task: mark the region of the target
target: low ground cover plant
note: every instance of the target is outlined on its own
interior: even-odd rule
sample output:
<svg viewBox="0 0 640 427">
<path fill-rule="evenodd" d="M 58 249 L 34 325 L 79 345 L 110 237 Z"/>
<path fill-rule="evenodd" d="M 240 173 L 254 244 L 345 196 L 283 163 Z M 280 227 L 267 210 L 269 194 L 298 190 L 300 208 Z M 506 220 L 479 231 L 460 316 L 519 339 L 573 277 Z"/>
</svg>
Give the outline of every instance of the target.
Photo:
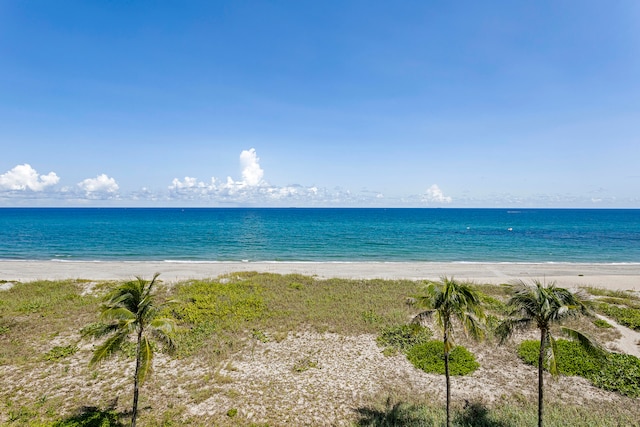
<svg viewBox="0 0 640 427">
<path fill-rule="evenodd" d="M 613 318 L 618 323 L 636 331 L 640 331 L 640 309 L 626 306 L 616 305 L 602 302 L 597 304 L 598 311 L 599 311 L 606 316 Z"/>
<path fill-rule="evenodd" d="M 65 346 L 54 346 L 50 351 L 45 354 L 45 359 L 51 361 L 58 361 L 62 359 L 66 358 L 76 353 L 78 349 L 77 345 L 72 344 Z"/>
<path fill-rule="evenodd" d="M 599 319 L 599 318 L 593 320 L 593 324 L 597 327 L 603 329 L 610 329 L 614 327 L 610 324 L 610 323 L 603 319 Z"/>
<path fill-rule="evenodd" d="M 556 341 L 556 360 L 557 368 L 560 374 L 571 376 L 580 376 L 590 380 L 595 386 L 611 391 L 615 391 L 630 397 L 640 397 L 640 359 L 634 356 L 616 353 L 609 353 L 603 358 L 598 358 L 589 353 L 576 342 L 561 339 Z M 518 355 L 522 360 L 531 365 L 538 367 L 539 341 L 528 340 L 522 342 L 518 347 Z M 544 366 L 547 371 L 549 366 Z"/>
<path fill-rule="evenodd" d="M 377 338 L 377 344 L 385 348 L 385 350 L 389 348 L 404 353 L 408 352 L 413 346 L 424 343 L 432 339 L 433 333 L 430 329 L 417 323 L 413 323 L 409 324 L 397 325 L 385 327 Z"/>
<path fill-rule="evenodd" d="M 444 342 L 437 340 L 431 340 L 431 341 L 413 346 L 407 353 L 407 356 L 413 365 L 427 373 L 445 374 L 444 357 Z M 475 371 L 480 366 L 472 353 L 462 346 L 456 346 L 449 352 L 449 366 L 450 374 L 454 376 L 460 376 L 467 375 Z"/>
</svg>

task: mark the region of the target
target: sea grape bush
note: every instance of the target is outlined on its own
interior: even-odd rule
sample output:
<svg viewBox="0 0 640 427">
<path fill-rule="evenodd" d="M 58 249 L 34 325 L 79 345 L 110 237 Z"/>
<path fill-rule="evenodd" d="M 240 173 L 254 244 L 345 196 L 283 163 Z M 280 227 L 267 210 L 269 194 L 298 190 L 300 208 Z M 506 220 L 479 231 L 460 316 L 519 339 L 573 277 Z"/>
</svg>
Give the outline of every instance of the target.
<svg viewBox="0 0 640 427">
<path fill-rule="evenodd" d="M 442 341 L 436 340 L 432 340 L 425 343 L 413 346 L 407 353 L 408 358 L 414 366 L 428 373 L 445 374 L 444 357 L 444 345 Z M 455 346 L 449 354 L 449 363 L 450 375 L 459 376 L 467 375 L 473 372 L 480 366 L 471 352 L 461 346 Z"/>
<path fill-rule="evenodd" d="M 577 342 L 559 339 L 556 342 L 557 349 L 556 362 L 559 373 L 568 376 L 581 376 L 587 378 L 598 373 L 602 367 L 602 362 L 595 357 L 586 352 Z M 526 363 L 537 367 L 540 345 L 539 341 L 535 340 L 525 340 L 518 347 L 518 356 Z M 549 365 L 545 364 L 544 369 L 549 370 Z"/>
<path fill-rule="evenodd" d="M 619 323 L 631 329 L 638 331 L 640 331 L 640 309 L 609 304 L 607 303 L 598 303 L 598 309 L 605 315 L 615 319 Z"/>
<path fill-rule="evenodd" d="M 411 349 L 414 345 L 421 344 L 430 340 L 433 334 L 431 330 L 418 324 L 414 323 L 385 327 L 378 337 L 377 340 L 378 345 L 385 347 L 390 347 L 405 353 Z"/>
<path fill-rule="evenodd" d="M 610 391 L 615 391 L 630 397 L 640 397 L 640 358 L 630 355 L 615 353 L 608 353 L 605 358 L 599 359 L 589 354 L 576 341 L 558 340 L 556 359 L 558 371 L 563 375 L 580 376 L 590 380 L 595 386 Z M 528 340 L 521 343 L 518 348 L 518 354 L 522 360 L 536 367 L 538 362 L 539 342 Z"/>
</svg>

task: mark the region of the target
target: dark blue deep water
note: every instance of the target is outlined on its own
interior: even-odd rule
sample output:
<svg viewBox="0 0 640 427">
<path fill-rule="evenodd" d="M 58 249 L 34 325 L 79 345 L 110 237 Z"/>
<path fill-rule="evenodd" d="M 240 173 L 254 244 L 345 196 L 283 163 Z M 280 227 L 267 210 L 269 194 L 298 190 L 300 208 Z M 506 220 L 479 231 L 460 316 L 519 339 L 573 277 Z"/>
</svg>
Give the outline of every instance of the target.
<svg viewBox="0 0 640 427">
<path fill-rule="evenodd" d="M 584 263 L 640 263 L 640 210 L 530 209 L 513 210 L 503 209 L 264 209 L 238 208 L 193 209 L 95 208 L 1 208 L 0 213 L 0 260 L 79 260 L 270 261 L 420 261 L 443 262 L 561 262 Z"/>
</svg>

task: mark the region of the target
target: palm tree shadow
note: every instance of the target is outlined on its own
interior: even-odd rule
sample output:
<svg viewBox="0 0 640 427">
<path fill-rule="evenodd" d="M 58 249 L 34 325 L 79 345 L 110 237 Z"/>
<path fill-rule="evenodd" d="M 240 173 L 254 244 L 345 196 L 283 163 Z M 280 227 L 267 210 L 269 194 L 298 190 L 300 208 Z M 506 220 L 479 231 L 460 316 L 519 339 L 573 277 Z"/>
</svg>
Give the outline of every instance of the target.
<svg viewBox="0 0 640 427">
<path fill-rule="evenodd" d="M 124 427 L 126 426 L 119 420 L 128 414 L 115 411 L 115 405 L 112 405 L 105 409 L 104 410 L 94 406 L 82 406 L 75 414 L 64 419 L 54 424 L 54 427 L 61 426 L 95 427 Z"/>
<path fill-rule="evenodd" d="M 360 416 L 355 425 L 363 427 L 434 427 L 441 424 L 426 412 L 420 410 L 420 406 L 403 402 L 392 404 L 391 399 L 388 399 L 384 408 L 380 409 L 369 407 L 358 408 L 356 411 Z M 452 424 L 457 427 L 509 427 L 509 424 L 491 419 L 489 409 L 481 403 L 465 401 L 465 405 L 463 409 L 455 413 Z"/>
<path fill-rule="evenodd" d="M 363 427 L 430 427 L 435 425 L 433 420 L 427 419 L 424 415 L 419 413 L 419 406 L 401 402 L 392 405 L 390 399 L 388 399 L 384 409 L 380 409 L 369 407 L 356 408 L 356 412 L 360 415 L 356 425 Z"/>
<path fill-rule="evenodd" d="M 454 419 L 454 425 L 462 427 L 508 427 L 508 424 L 503 422 L 490 419 L 489 412 L 486 406 L 481 403 L 465 401 L 465 405 L 462 411 L 457 413 Z"/>
</svg>

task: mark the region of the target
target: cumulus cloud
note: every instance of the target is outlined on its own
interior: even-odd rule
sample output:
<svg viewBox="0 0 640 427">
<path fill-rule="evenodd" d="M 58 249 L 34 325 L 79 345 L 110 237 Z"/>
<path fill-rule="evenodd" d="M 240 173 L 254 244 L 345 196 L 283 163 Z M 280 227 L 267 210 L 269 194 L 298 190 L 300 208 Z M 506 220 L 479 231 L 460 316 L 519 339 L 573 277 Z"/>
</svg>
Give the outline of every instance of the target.
<svg viewBox="0 0 640 427">
<path fill-rule="evenodd" d="M 254 148 L 249 149 L 251 150 L 243 150 L 240 155 L 240 162 L 242 169 L 243 184 L 244 183 L 249 186 L 256 186 L 262 183 L 264 172 L 259 163 L 259 159 Z"/>
<path fill-rule="evenodd" d="M 212 190 L 216 188 L 216 182 L 215 178 L 211 178 L 211 183 L 207 184 L 203 182 L 197 180 L 197 178 L 186 176 L 182 182 L 179 178 L 174 178 L 171 185 L 169 186 L 169 190 L 175 191 L 196 189 L 203 190 Z"/>
<path fill-rule="evenodd" d="M 255 149 L 241 151 L 239 159 L 241 170 L 241 180 L 234 180 L 231 176 L 221 182 L 212 177 L 209 182 L 201 181 L 194 177 L 187 176 L 182 179 L 174 178 L 169 186 L 169 198 L 174 200 L 191 201 L 207 201 L 219 204 L 249 204 L 253 205 L 300 206 L 351 205 L 355 206 L 379 202 L 381 195 L 376 192 L 355 193 L 338 188 L 332 190 L 310 186 L 295 185 L 279 186 L 272 185 L 264 180 L 264 173 Z"/>
<path fill-rule="evenodd" d="M 105 174 L 101 174 L 94 178 L 87 178 L 76 185 L 89 197 L 113 197 L 119 189 L 119 187 L 115 179 L 110 177 Z"/>
<path fill-rule="evenodd" d="M 247 198 L 252 194 L 260 193 L 259 188 L 262 186 L 268 192 L 269 185 L 263 180 L 264 172 L 260 165 L 255 148 L 242 151 L 239 158 L 242 171 L 242 180 L 236 181 L 231 177 L 227 177 L 226 182 L 218 182 L 214 176 L 209 182 L 200 181 L 196 178 L 187 176 L 182 180 L 174 178 L 171 184 L 168 188 L 172 197 L 180 196 L 190 198 L 195 195 L 199 195 L 209 199 L 213 197 L 225 199 L 234 196 L 240 199 Z"/>
<path fill-rule="evenodd" d="M 38 175 L 38 172 L 28 164 L 17 165 L 17 166 L 0 176 L 0 190 L 6 190 L 21 191 L 30 190 L 35 192 L 39 192 L 44 190 L 48 187 L 55 185 L 59 182 L 59 177 L 53 172 L 51 172 L 46 175 Z"/>
<path fill-rule="evenodd" d="M 422 198 L 423 201 L 429 203 L 445 203 L 447 204 L 452 202 L 452 198 L 448 196 L 445 196 L 441 189 L 435 184 L 428 188 Z"/>
</svg>

